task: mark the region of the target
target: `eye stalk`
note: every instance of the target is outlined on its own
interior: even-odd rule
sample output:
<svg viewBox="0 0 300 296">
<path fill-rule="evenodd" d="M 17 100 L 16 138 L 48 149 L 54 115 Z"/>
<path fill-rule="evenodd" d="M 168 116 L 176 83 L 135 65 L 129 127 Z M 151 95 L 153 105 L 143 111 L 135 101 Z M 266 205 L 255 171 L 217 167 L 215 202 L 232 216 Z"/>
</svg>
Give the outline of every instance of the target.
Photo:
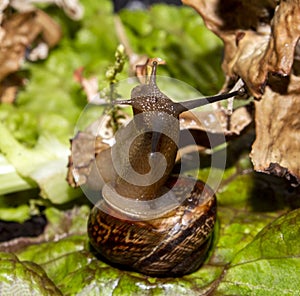
<svg viewBox="0 0 300 296">
<path fill-rule="evenodd" d="M 151 72 L 149 84 L 152 86 L 156 86 L 156 78 L 157 68 L 158 64 L 157 61 L 153 61 L 152 66 L 152 70 Z"/>
<path fill-rule="evenodd" d="M 207 105 L 213 103 L 228 99 L 229 98 L 237 96 L 242 96 L 247 93 L 246 92 L 245 88 L 242 86 L 239 90 L 228 93 L 223 93 L 218 95 L 207 97 L 197 99 L 193 100 L 185 101 L 178 103 L 178 108 L 180 113 L 199 107 Z"/>
<path fill-rule="evenodd" d="M 199 98 L 192 100 L 180 102 L 174 102 L 170 99 L 158 89 L 156 82 L 156 77 L 158 62 L 153 60 L 152 66 L 152 70 L 150 76 L 149 82 L 136 87 L 132 90 L 131 99 L 127 100 L 117 100 L 112 103 L 115 105 L 131 105 L 134 109 L 138 110 L 137 113 L 139 113 L 147 110 L 150 111 L 161 111 L 163 105 L 165 111 L 170 114 L 174 115 L 176 117 L 181 113 L 192 109 L 231 98 L 237 96 L 243 96 L 246 92 L 245 88 L 241 87 L 239 90 L 208 97 Z M 157 99 L 153 102 L 148 100 L 152 97 Z M 171 110 L 172 108 L 173 112 L 167 112 L 167 110 Z M 150 103 L 154 106 L 149 106 Z"/>
<path fill-rule="evenodd" d="M 184 101 L 180 103 L 176 103 L 179 113 L 180 113 L 199 107 L 207 105 L 224 100 L 225 100 L 232 97 L 238 96 L 242 96 L 246 94 L 246 91 L 244 87 L 241 87 L 239 90 L 228 93 L 223 93 L 218 95 L 207 97 L 199 98 L 194 100 Z M 127 100 L 116 100 L 112 103 L 115 105 L 131 105 L 131 107 L 133 103 L 131 99 Z"/>
</svg>

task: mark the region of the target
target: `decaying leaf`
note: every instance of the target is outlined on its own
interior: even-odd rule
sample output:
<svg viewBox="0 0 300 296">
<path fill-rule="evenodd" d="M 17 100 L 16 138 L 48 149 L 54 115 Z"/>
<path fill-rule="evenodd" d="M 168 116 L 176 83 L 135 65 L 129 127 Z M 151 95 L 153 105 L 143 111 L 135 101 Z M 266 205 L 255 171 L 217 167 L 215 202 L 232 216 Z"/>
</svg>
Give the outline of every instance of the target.
<svg viewBox="0 0 300 296">
<path fill-rule="evenodd" d="M 71 155 L 69 158 L 67 181 L 71 186 L 76 187 L 89 183 L 94 183 L 93 178 L 95 175 L 99 182 L 101 181 L 99 173 L 97 172 L 96 161 L 97 158 L 101 157 L 101 154 L 110 148 L 110 146 L 101 136 L 96 136 L 92 133 L 87 130 L 83 132 L 78 132 L 76 136 L 71 140 Z M 99 166 L 105 169 L 109 170 L 111 168 L 104 162 Z M 98 185 L 101 187 L 101 184 Z"/>
<path fill-rule="evenodd" d="M 68 183 L 73 187 L 77 187 L 83 185 L 87 185 L 89 188 L 94 190 L 101 189 L 103 185 L 103 181 L 107 182 L 112 179 L 115 174 L 111 160 L 110 153 L 110 148 L 114 142 L 114 135 L 113 128 L 111 124 L 111 117 L 108 115 L 101 115 L 98 120 L 94 122 L 83 131 L 78 133 L 71 141 L 71 155 L 69 159 L 67 179 Z M 128 120 L 128 116 L 120 110 L 122 117 L 121 121 L 123 125 Z"/>
<path fill-rule="evenodd" d="M 69 168 L 67 178 L 68 183 L 72 186 L 75 187 L 82 185 L 86 183 L 90 174 L 93 161 L 94 161 L 97 154 L 106 149 L 110 147 L 108 144 L 103 143 L 101 137 L 96 137 L 89 133 L 79 132 L 71 141 L 72 152 L 72 156 L 69 157 Z"/>
<path fill-rule="evenodd" d="M 4 80 L 7 76 L 19 70 L 22 63 L 25 58 L 26 52 L 37 39 L 41 38 L 42 43 L 48 47 L 52 47 L 57 44 L 61 37 L 61 30 L 58 24 L 49 16 L 41 10 L 34 10 L 24 13 L 15 13 L 11 15 L 4 15 L 0 30 L 0 71 L 1 95 L 1 101 L 12 101 L 11 95 L 15 93 L 18 85 L 14 85 L 14 89 L 10 88 L 13 86 L 7 84 Z"/>
<path fill-rule="evenodd" d="M 300 78 L 292 75 L 289 84 L 288 93 L 284 95 L 275 92 L 268 86 L 261 100 L 255 102 L 256 110 L 255 118 L 256 124 L 257 136 L 252 149 L 251 155 L 255 170 L 260 171 L 267 172 L 278 176 L 285 177 L 294 185 L 300 184 L 300 118 L 299 114 L 300 106 Z"/>
<path fill-rule="evenodd" d="M 3 103 L 13 103 L 15 100 L 17 94 L 18 88 L 24 84 L 24 80 L 20 77 L 14 73 L 4 79 L 0 84 L 0 101 Z"/>
<path fill-rule="evenodd" d="M 35 39 L 41 34 L 44 41 L 51 47 L 57 44 L 61 37 L 61 31 L 59 25 L 50 18 L 51 17 L 39 10 L 35 10 L 27 13 L 15 14 L 11 17 L 3 21 L 2 26 L 5 33 L 1 41 L 0 48 L 1 52 L 0 63 L 1 67 L 0 76 L 0 81 L 9 74 L 18 70 L 23 59 L 24 59 L 26 48 L 30 46 Z"/>
<path fill-rule="evenodd" d="M 216 0 L 208 2 L 199 0 L 184 0 L 185 3 L 192 6 L 201 14 L 205 21 L 207 26 L 215 33 L 223 39 L 225 47 L 223 66 L 226 74 L 232 77 L 237 76 L 242 78 L 247 84 L 252 94 L 257 97 L 261 97 L 264 87 L 267 82 L 269 73 L 276 73 L 283 76 L 289 75 L 291 71 L 296 44 L 300 35 L 300 5 L 299 1 L 277 1 L 273 0 L 257 1 L 222 1 Z"/>
<path fill-rule="evenodd" d="M 224 58 L 222 66 L 227 76 L 227 82 L 231 83 L 239 78 L 245 82 L 250 93 L 255 97 L 262 100 L 255 103 L 256 138 L 251 155 L 256 170 L 286 177 L 295 185 L 300 183 L 299 116 L 294 115 L 300 110 L 300 94 L 296 86 L 298 78 L 293 75 L 299 75 L 298 54 L 297 45 L 300 35 L 300 1 L 280 1 L 272 0 L 256 1 L 214 0 L 210 1 L 198 0 L 183 0 L 183 2 L 195 8 L 203 18 L 207 26 L 224 41 Z"/>
<path fill-rule="evenodd" d="M 77 20 L 81 18 L 83 14 L 83 7 L 79 2 L 78 0 L 12 0 L 11 2 L 11 6 L 15 9 L 19 11 L 24 12 L 29 10 L 33 10 L 35 7 L 34 5 L 38 3 L 45 3 L 49 4 L 51 3 L 55 4 L 63 9 L 68 16 L 72 19 Z"/>
<path fill-rule="evenodd" d="M 179 144 L 180 151 L 177 155 L 176 161 L 179 161 L 181 156 L 182 155 L 194 152 L 203 152 L 216 146 L 220 145 L 236 136 L 240 135 L 243 131 L 252 121 L 252 116 L 250 108 L 245 107 L 241 107 L 234 110 L 234 112 L 229 116 L 224 108 L 219 108 L 213 111 L 188 111 L 181 114 L 180 118 L 181 140 Z M 195 143 L 190 143 L 183 140 L 184 139 L 189 139 L 189 137 L 185 137 L 186 132 L 190 133 L 193 137 Z"/>
<path fill-rule="evenodd" d="M 216 134 L 223 134 L 228 137 L 234 135 L 239 135 L 252 121 L 252 116 L 250 111 L 246 106 L 235 109 L 232 114 L 233 115 L 228 116 L 225 110 L 221 108 L 217 109 L 214 111 L 192 111 L 185 112 L 180 115 L 180 125 L 182 129 L 197 130 L 202 130 L 200 131 Z"/>
</svg>

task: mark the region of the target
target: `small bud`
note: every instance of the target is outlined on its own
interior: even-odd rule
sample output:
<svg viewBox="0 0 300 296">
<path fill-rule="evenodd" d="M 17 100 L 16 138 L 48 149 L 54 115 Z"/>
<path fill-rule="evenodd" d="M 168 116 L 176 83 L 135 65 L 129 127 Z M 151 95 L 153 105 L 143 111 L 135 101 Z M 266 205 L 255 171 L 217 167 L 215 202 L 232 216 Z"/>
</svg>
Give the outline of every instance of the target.
<svg viewBox="0 0 300 296">
<path fill-rule="evenodd" d="M 105 77 L 110 81 L 114 80 L 115 76 L 115 72 L 114 67 L 109 67 L 107 71 L 106 72 Z"/>
<path fill-rule="evenodd" d="M 119 44 L 115 53 L 115 56 L 116 60 L 120 59 L 124 59 L 126 55 L 125 48 L 123 44 L 120 44 L 120 46 Z"/>
</svg>

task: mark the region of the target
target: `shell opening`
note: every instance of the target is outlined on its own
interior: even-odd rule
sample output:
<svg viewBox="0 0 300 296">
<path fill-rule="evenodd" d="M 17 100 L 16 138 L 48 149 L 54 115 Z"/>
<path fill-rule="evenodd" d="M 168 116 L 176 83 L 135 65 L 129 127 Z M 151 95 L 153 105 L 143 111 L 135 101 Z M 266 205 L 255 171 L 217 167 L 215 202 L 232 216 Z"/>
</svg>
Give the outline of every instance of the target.
<svg viewBox="0 0 300 296">
<path fill-rule="evenodd" d="M 161 196 L 153 200 L 146 201 L 134 200 L 123 196 L 116 192 L 111 183 L 106 183 L 102 190 L 102 195 L 104 200 L 115 210 L 125 215 L 129 218 L 136 220 L 149 220 L 161 217 L 176 208 L 180 204 L 174 193 L 170 190 L 169 190 Z"/>
</svg>

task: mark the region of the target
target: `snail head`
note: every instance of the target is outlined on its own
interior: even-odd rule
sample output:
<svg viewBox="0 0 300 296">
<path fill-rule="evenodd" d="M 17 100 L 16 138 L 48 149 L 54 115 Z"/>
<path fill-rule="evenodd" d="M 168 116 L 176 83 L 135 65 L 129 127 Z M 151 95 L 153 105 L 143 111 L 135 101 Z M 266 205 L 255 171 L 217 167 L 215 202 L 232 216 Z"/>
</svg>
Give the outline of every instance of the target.
<svg viewBox="0 0 300 296">
<path fill-rule="evenodd" d="M 158 63 L 155 60 L 152 64 L 152 71 L 150 76 L 147 82 L 143 84 L 137 86 L 131 91 L 131 100 L 121 100 L 115 101 L 115 104 L 120 104 L 131 105 L 133 109 L 134 115 L 145 112 L 163 112 L 178 118 L 180 113 L 202 106 L 230 98 L 236 96 L 242 96 L 247 92 L 243 87 L 236 91 L 231 92 L 210 97 L 202 98 L 197 98 L 197 99 L 179 102 L 173 102 L 170 98 L 160 91 L 157 85 L 156 80 L 156 75 Z"/>
<path fill-rule="evenodd" d="M 119 104 L 124 104 L 131 105 L 133 109 L 135 115 L 140 113 L 147 112 L 163 112 L 173 116 L 177 118 L 179 115 L 178 110 L 175 108 L 178 104 L 174 102 L 159 89 L 156 82 L 156 76 L 158 63 L 155 60 L 152 64 L 152 69 L 151 74 L 149 78 L 146 83 L 137 86 L 132 90 L 131 95 L 131 99 L 127 100 L 115 101 Z"/>
</svg>

